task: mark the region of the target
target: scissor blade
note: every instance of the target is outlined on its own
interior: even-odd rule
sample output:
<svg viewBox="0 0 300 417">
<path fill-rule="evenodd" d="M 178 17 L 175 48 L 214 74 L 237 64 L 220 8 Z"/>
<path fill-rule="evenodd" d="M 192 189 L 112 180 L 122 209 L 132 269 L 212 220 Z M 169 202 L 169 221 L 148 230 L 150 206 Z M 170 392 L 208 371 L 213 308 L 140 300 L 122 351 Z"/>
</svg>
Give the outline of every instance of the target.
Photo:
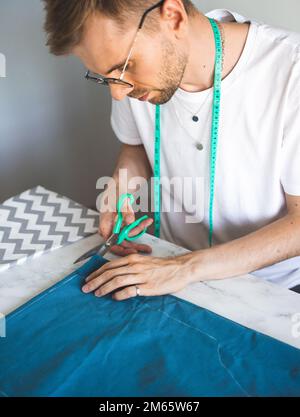
<svg viewBox="0 0 300 417">
<path fill-rule="evenodd" d="M 105 243 L 103 243 L 99 245 L 90 250 L 77 259 L 74 263 L 75 264 L 80 262 L 92 256 L 93 256 L 98 253 L 98 252 L 101 248 L 103 245 L 105 248 Z"/>
<path fill-rule="evenodd" d="M 115 245 L 116 244 L 118 239 L 118 235 L 116 234 L 112 234 L 107 241 L 95 247 L 84 254 L 74 262 L 74 264 L 78 263 L 88 258 L 97 254 L 101 256 L 103 256 L 110 250 L 111 246 Z"/>
</svg>

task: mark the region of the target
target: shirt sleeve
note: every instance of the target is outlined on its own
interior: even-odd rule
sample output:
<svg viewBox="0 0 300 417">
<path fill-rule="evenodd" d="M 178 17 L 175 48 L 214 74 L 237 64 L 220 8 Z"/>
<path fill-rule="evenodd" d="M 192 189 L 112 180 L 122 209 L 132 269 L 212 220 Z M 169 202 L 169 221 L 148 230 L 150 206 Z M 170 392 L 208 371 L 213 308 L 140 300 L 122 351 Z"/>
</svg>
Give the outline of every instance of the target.
<svg viewBox="0 0 300 417">
<path fill-rule="evenodd" d="M 299 60 L 295 63 L 289 84 L 285 111 L 284 124 L 284 131 L 282 145 L 281 183 L 284 190 L 287 194 L 300 196 L 300 52 L 297 59 Z"/>
<path fill-rule="evenodd" d="M 119 101 L 112 98 L 111 124 L 113 130 L 119 140 L 123 143 L 131 145 L 138 145 L 143 144 L 139 134 L 134 117 L 131 106 L 129 98 L 126 96 L 123 100 Z"/>
</svg>

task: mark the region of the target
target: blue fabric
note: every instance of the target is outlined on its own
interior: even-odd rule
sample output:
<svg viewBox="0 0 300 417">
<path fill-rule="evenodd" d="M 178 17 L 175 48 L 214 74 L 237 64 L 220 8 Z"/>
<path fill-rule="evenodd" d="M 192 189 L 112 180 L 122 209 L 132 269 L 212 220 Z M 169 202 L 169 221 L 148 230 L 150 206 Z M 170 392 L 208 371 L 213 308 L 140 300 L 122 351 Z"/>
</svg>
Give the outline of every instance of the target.
<svg viewBox="0 0 300 417">
<path fill-rule="evenodd" d="M 170 295 L 157 297 L 137 297 L 122 302 L 113 300 L 110 295 L 100 298 L 82 293 L 81 288 L 84 277 L 107 261 L 96 255 L 84 266 L 12 313 L 7 318 L 7 337 L 0 340 L 0 395 L 5 396 L 269 396 L 298 396 L 300 392 L 300 351 L 276 340 L 246 328 L 199 307 Z"/>
</svg>

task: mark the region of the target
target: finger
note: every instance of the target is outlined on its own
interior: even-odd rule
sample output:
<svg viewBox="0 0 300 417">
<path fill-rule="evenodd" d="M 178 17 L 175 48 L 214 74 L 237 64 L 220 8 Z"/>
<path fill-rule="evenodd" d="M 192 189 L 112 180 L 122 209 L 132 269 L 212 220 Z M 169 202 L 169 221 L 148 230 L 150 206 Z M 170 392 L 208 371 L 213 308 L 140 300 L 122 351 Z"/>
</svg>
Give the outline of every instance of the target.
<svg viewBox="0 0 300 417">
<path fill-rule="evenodd" d="M 109 270 L 126 266 L 128 266 L 131 260 L 132 260 L 131 255 L 128 256 L 123 258 L 116 259 L 106 263 L 87 277 L 85 280 L 87 282 L 91 281 L 91 280 L 100 275 L 106 271 Z"/>
<path fill-rule="evenodd" d="M 124 246 L 124 248 L 128 248 L 133 249 L 137 251 L 147 253 L 151 253 L 152 251 L 152 250 L 151 246 L 145 244 L 141 244 L 133 242 L 123 241 L 121 245 L 122 246 Z"/>
<path fill-rule="evenodd" d="M 149 218 L 141 222 L 140 224 L 130 231 L 129 236 L 130 237 L 132 237 L 140 233 L 145 229 L 149 227 L 153 222 L 153 219 Z"/>
<path fill-rule="evenodd" d="M 109 270 L 104 272 L 90 280 L 82 287 L 82 291 L 85 293 L 89 293 L 96 290 L 98 288 L 107 282 L 118 276 L 119 277 L 123 275 L 134 274 L 133 271 L 129 270 L 127 265 L 125 267 Z"/>
<path fill-rule="evenodd" d="M 122 207 L 122 210 L 123 220 L 126 225 L 130 224 L 135 221 L 135 214 L 128 198 L 124 203 Z"/>
<path fill-rule="evenodd" d="M 116 289 L 126 287 L 135 284 L 140 284 L 144 282 L 139 274 L 129 274 L 127 275 L 117 276 L 106 283 L 100 286 L 95 292 L 95 296 L 99 297 L 104 296 L 116 290 Z"/>
<path fill-rule="evenodd" d="M 99 226 L 99 232 L 101 236 L 105 239 L 107 239 L 112 233 L 113 228 L 115 221 L 115 213 L 110 213 L 106 212 L 108 213 L 103 213 L 100 215 Z"/>
<path fill-rule="evenodd" d="M 112 296 L 112 298 L 118 301 L 120 301 L 135 297 L 137 296 L 137 292 L 135 284 L 134 286 L 130 286 L 123 289 L 114 293 Z M 151 293 L 151 290 L 147 289 L 147 285 L 138 285 L 138 287 L 140 291 L 140 296 L 148 296 L 155 295 Z"/>
<path fill-rule="evenodd" d="M 111 247 L 110 251 L 116 255 L 121 256 L 126 256 L 131 254 L 138 253 L 138 250 L 134 248 L 125 248 L 120 245 L 115 245 Z"/>
</svg>

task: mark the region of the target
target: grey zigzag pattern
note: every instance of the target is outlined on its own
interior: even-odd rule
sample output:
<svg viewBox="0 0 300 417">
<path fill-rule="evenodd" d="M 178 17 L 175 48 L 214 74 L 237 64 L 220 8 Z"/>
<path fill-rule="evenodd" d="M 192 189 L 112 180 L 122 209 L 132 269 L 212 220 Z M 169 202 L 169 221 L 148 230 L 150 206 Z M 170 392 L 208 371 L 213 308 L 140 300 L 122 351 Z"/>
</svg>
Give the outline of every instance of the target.
<svg viewBox="0 0 300 417">
<path fill-rule="evenodd" d="M 50 240 L 44 240 L 40 239 L 40 231 L 29 229 L 28 226 L 29 220 L 16 217 L 17 208 L 5 204 L 1 206 L 1 210 L 9 210 L 8 220 L 21 225 L 19 233 L 30 235 L 32 236 L 31 244 L 44 245 L 44 250 L 50 249 L 53 245 L 53 241 L 50 236 L 62 236 L 61 245 L 68 243 L 69 241 L 70 232 L 63 231 L 58 229 L 56 221 L 45 221 L 44 218 L 47 208 L 54 207 L 53 216 L 58 216 L 65 219 L 65 227 L 75 228 L 79 238 L 88 236 L 95 232 L 85 232 L 86 224 L 73 222 L 73 215 L 69 213 L 65 213 L 61 212 L 62 208 L 59 203 L 52 203 L 47 200 L 51 197 L 45 189 L 45 193 L 37 191 L 42 187 L 36 187 L 28 192 L 28 195 L 41 197 L 41 210 L 33 210 L 34 200 L 23 199 L 19 196 L 12 198 L 11 201 L 25 205 L 24 213 L 28 214 L 32 214 L 37 216 L 35 223 L 42 228 L 45 226 L 49 227 L 48 235 Z M 22 249 L 23 239 L 18 239 L 10 237 L 11 232 L 11 228 L 2 226 L 0 230 L 3 234 L 3 242 L 15 245 L 14 250 L 14 255 L 26 257 L 32 255 L 37 251 L 34 248 L 30 250 Z M 57 198 L 66 199 L 68 208 L 81 211 L 80 217 L 84 220 L 93 219 L 93 227 L 97 227 L 97 214 L 88 214 L 88 209 L 73 201 L 52 192 Z M 5 249 L 0 249 L 0 264 L 5 264 L 17 261 L 15 260 L 4 259 L 5 253 Z"/>
</svg>

